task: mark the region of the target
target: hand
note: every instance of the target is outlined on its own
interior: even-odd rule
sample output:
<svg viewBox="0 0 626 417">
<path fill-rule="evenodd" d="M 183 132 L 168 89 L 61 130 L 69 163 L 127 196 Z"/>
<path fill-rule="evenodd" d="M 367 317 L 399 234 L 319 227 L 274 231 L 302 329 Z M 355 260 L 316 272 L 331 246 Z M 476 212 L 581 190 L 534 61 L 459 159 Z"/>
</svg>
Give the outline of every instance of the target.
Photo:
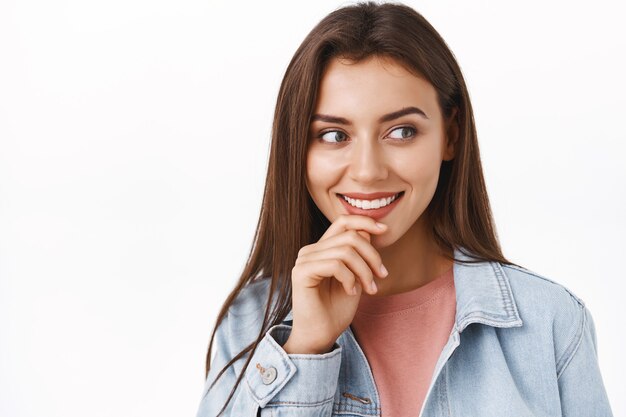
<svg viewBox="0 0 626 417">
<path fill-rule="evenodd" d="M 388 229 L 386 225 L 377 226 L 376 221 L 369 217 L 358 215 L 341 215 L 329 227 L 319 241 L 301 248 L 292 271 L 292 298 L 293 324 L 291 333 L 283 348 L 288 353 L 324 353 L 330 350 L 339 336 L 351 323 L 355 314 L 363 288 L 370 294 L 376 294 L 374 276 L 382 278 L 387 276 L 379 252 L 370 244 L 370 234 L 380 235 Z"/>
</svg>

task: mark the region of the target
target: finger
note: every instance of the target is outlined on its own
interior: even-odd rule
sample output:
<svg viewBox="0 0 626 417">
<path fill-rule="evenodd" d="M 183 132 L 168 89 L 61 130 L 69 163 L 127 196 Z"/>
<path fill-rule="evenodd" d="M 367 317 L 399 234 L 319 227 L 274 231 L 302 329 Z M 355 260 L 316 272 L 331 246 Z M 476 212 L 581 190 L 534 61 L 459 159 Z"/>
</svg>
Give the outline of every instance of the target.
<svg viewBox="0 0 626 417">
<path fill-rule="evenodd" d="M 319 241 L 312 244 L 303 246 L 299 251 L 297 255 L 299 259 L 303 255 L 308 253 L 317 251 L 321 248 L 326 248 L 332 246 L 336 246 L 336 244 L 332 245 L 328 244 L 329 241 L 337 237 L 342 235 L 344 233 L 355 229 L 347 229 L 340 233 L 330 236 L 325 239 L 321 238 Z M 358 234 L 364 238 L 369 242 L 371 242 L 370 233 L 362 230 L 357 230 Z"/>
<path fill-rule="evenodd" d="M 328 238 L 339 234 L 347 230 L 363 230 L 371 234 L 382 234 L 387 230 L 387 226 L 383 223 L 377 222 L 373 219 L 367 216 L 357 215 L 348 215 L 342 214 L 333 222 L 319 240 L 324 240 Z"/>
<path fill-rule="evenodd" d="M 356 295 L 358 292 L 358 288 L 356 288 L 356 277 L 352 271 L 339 259 L 324 259 L 301 263 L 293 268 L 292 273 L 292 277 L 303 277 L 301 285 L 307 288 L 317 288 L 323 280 L 333 278 L 340 282 L 345 292 L 349 295 Z"/>
<path fill-rule="evenodd" d="M 306 251 L 302 251 L 299 255 L 296 263 L 307 260 L 307 255 L 317 252 L 323 251 L 333 247 L 349 245 L 353 246 L 368 265 L 371 270 L 380 278 L 385 278 L 388 274 L 382 263 L 382 259 L 379 253 L 371 244 L 369 238 L 369 233 L 362 231 L 349 230 L 338 235 L 316 243 L 307 247 Z"/>
<path fill-rule="evenodd" d="M 356 277 L 356 278 L 370 295 L 378 292 L 374 283 L 374 276 L 372 271 L 369 266 L 352 245 L 345 245 L 343 246 L 332 247 L 325 250 L 312 253 L 306 255 L 301 263 L 324 262 L 328 260 L 338 260 L 344 263 Z"/>
<path fill-rule="evenodd" d="M 388 272 L 382 262 L 382 259 L 378 251 L 370 244 L 370 245 L 359 246 L 357 250 L 366 261 L 374 273 L 381 278 L 385 278 L 388 276 Z M 371 239 L 370 234 L 364 231 L 359 230 L 357 233 L 362 236 L 366 238 L 369 243 L 371 243 Z"/>
<path fill-rule="evenodd" d="M 362 230 L 358 230 L 357 233 L 366 239 L 367 239 L 368 242 L 372 242 L 371 241 L 370 233 L 367 232 Z"/>
</svg>

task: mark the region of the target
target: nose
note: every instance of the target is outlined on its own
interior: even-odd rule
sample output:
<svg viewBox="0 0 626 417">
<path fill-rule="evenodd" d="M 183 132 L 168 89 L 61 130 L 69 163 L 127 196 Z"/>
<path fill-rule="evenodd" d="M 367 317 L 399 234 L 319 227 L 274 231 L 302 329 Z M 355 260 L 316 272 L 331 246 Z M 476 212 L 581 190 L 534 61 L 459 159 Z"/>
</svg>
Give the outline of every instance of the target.
<svg viewBox="0 0 626 417">
<path fill-rule="evenodd" d="M 384 153 L 376 137 L 371 137 L 367 136 L 360 140 L 355 140 L 351 150 L 349 171 L 348 173 L 351 179 L 358 183 L 369 184 L 385 179 L 388 175 L 388 171 Z"/>
</svg>

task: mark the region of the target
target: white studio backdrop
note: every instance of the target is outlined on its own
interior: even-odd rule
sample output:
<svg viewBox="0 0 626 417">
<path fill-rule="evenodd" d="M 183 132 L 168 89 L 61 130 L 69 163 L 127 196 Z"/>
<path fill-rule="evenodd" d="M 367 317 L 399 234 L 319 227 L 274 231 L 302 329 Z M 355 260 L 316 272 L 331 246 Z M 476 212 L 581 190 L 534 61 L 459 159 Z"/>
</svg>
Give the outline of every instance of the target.
<svg viewBox="0 0 626 417">
<path fill-rule="evenodd" d="M 275 98 L 286 66 L 303 38 L 324 15 L 349 2 L 324 1 L 306 2 L 149 1 L 145 0 L 84 1 L 3 0 L 0 4 L 0 404 L 1 417 L 193 416 L 199 403 L 208 338 L 219 308 L 243 267 L 251 245 L 262 196 Z M 473 101 L 486 179 L 505 256 L 568 287 L 586 302 L 596 322 L 600 365 L 615 415 L 626 415 L 623 307 L 626 274 L 621 263 L 626 257 L 626 186 L 624 113 L 626 109 L 624 9 L 620 2 L 470 1 L 406 1 L 425 16 L 443 36 L 460 62 Z"/>
</svg>

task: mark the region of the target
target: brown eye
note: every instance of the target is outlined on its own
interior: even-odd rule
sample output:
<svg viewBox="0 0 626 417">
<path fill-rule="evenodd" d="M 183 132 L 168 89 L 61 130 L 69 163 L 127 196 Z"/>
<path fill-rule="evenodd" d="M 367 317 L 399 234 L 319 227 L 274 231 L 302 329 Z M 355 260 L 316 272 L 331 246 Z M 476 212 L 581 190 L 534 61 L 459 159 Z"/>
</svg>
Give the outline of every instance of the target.
<svg viewBox="0 0 626 417">
<path fill-rule="evenodd" d="M 391 135 L 389 136 L 395 139 L 406 140 L 412 138 L 417 133 L 416 129 L 410 126 L 403 126 L 397 128 L 392 131 L 392 133 L 397 131 L 401 132 L 399 136 L 395 136 Z"/>
<path fill-rule="evenodd" d="M 346 134 L 340 131 L 328 131 L 323 133 L 318 137 L 323 140 L 322 141 L 330 143 L 340 143 L 346 140 Z"/>
</svg>

